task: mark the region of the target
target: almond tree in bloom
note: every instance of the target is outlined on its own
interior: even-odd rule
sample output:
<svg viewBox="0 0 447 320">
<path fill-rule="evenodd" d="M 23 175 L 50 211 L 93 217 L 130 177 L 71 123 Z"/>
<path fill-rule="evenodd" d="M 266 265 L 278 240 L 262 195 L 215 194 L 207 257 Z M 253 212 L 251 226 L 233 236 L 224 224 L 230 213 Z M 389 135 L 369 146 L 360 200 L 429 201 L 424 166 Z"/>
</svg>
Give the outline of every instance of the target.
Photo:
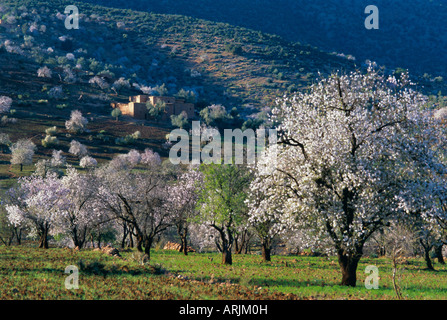
<svg viewBox="0 0 447 320">
<path fill-rule="evenodd" d="M 179 177 L 174 185 L 170 189 L 170 199 L 169 197 L 170 204 L 169 206 L 172 211 L 173 218 L 173 223 L 176 228 L 181 241 L 181 247 L 179 251 L 187 255 L 187 239 L 190 231 L 190 227 L 199 212 L 196 207 L 198 198 L 198 193 L 202 180 L 202 173 L 195 169 L 191 168 Z"/>
<path fill-rule="evenodd" d="M 67 199 L 68 191 L 55 174 L 50 174 L 45 177 L 35 175 L 28 177 L 24 177 L 19 179 L 17 188 L 9 189 L 11 204 L 6 205 L 9 221 L 15 226 L 26 226 L 31 229 L 31 233 L 39 237 L 39 248 L 48 248 L 48 236 L 54 227 L 60 213 L 65 207 L 65 202 Z"/>
<path fill-rule="evenodd" d="M 98 163 L 97 162 L 93 157 L 89 156 L 84 156 L 80 161 L 80 167 L 85 168 L 92 168 L 96 167 Z"/>
<path fill-rule="evenodd" d="M 263 196 L 258 198 L 259 209 L 249 212 L 254 216 L 269 214 L 281 221 L 291 221 L 288 217 L 293 215 L 292 221 L 305 228 L 329 237 L 337 254 L 342 274 L 342 285 L 355 286 L 357 265 L 362 256 L 364 243 L 375 231 L 380 229 L 390 221 L 409 214 L 418 214 L 417 206 L 410 203 L 408 198 L 431 192 L 421 187 L 428 184 L 426 176 L 442 176 L 444 167 L 432 151 L 441 137 L 439 126 L 434 126 L 435 118 L 422 110 L 425 98 L 411 89 L 407 74 L 403 74 L 400 79 L 385 76 L 370 67 L 366 74 L 355 72 L 344 75 L 335 74 L 312 86 L 308 93 L 299 93 L 292 97 L 285 97 L 273 111 L 272 121 L 278 122 L 279 142 L 276 150 L 267 150 L 264 159 L 257 164 L 257 175 L 250 188 Z"/>
<path fill-rule="evenodd" d="M 263 261 L 271 261 L 271 251 L 273 239 L 278 235 L 282 234 L 290 230 L 290 228 L 294 229 L 295 225 L 293 219 L 293 215 L 282 214 L 282 198 L 280 197 L 273 199 L 264 194 L 263 190 L 258 187 L 261 182 L 262 185 L 264 177 L 260 175 L 256 175 L 254 180 L 250 185 L 249 195 L 246 201 L 249 211 L 249 223 L 253 228 L 261 244 L 261 250 Z M 277 203 L 270 202 L 275 199 Z"/>
<path fill-rule="evenodd" d="M 150 250 L 155 237 L 168 228 L 171 224 L 171 215 L 168 206 L 169 189 L 168 186 L 169 177 L 166 173 L 165 169 L 161 164 L 156 162 L 145 164 L 146 170 L 137 172 L 133 171 L 130 164 L 121 165 L 124 160 L 120 159 L 124 157 L 117 157 L 119 165 L 116 160 L 112 160 L 108 165 L 100 168 L 96 172 L 98 180 L 97 196 L 102 210 L 109 213 L 110 219 L 118 220 L 125 223 L 133 231 L 137 241 L 137 249 L 142 253 L 144 248 L 144 252 L 150 259 Z"/>
<path fill-rule="evenodd" d="M 52 71 L 46 66 L 42 66 L 44 67 L 39 68 L 37 72 L 39 78 L 40 77 L 47 78 L 51 78 L 52 76 Z"/>
<path fill-rule="evenodd" d="M 67 169 L 67 174 L 61 178 L 61 182 L 67 193 L 66 199 L 59 208 L 59 214 L 56 221 L 59 233 L 67 233 L 71 238 L 75 247 L 82 248 L 91 229 L 102 222 L 103 214 L 96 204 L 96 185 L 94 177 L 91 173 L 83 174 L 71 167 Z"/>
<path fill-rule="evenodd" d="M 29 139 L 21 139 L 16 142 L 12 144 L 10 148 L 11 152 L 11 161 L 10 159 L 11 164 L 20 164 L 20 171 L 24 170 L 23 169 L 23 165 L 31 165 L 34 154 L 37 148 L 33 142 Z"/>
<path fill-rule="evenodd" d="M 9 112 L 10 108 L 12 104 L 12 100 L 10 97 L 4 96 L 0 96 L 0 113 L 5 113 Z"/>
<path fill-rule="evenodd" d="M 69 153 L 70 153 L 76 156 L 81 159 L 86 156 L 88 155 L 88 151 L 86 147 L 86 146 L 75 140 L 72 140 L 70 143 Z"/>
<path fill-rule="evenodd" d="M 430 252 L 433 247 L 441 246 L 445 243 L 447 227 L 447 185 L 446 181 L 447 173 L 446 167 L 447 153 L 447 137 L 444 119 L 438 117 L 438 111 L 431 112 L 427 111 L 427 116 L 432 119 L 432 123 L 427 123 L 427 127 L 423 127 L 413 133 L 416 141 L 412 141 L 415 149 L 411 151 L 410 156 L 417 161 L 407 161 L 407 167 L 403 179 L 405 185 L 400 196 L 401 202 L 401 208 L 406 214 L 406 224 L 416 231 L 418 241 L 424 252 L 424 257 L 428 269 L 434 270 L 430 256 Z"/>
<path fill-rule="evenodd" d="M 81 112 L 77 110 L 71 111 L 71 115 L 70 119 L 65 122 L 66 129 L 70 132 L 75 133 L 81 133 L 85 131 L 88 120 L 84 117 L 83 117 Z"/>
</svg>

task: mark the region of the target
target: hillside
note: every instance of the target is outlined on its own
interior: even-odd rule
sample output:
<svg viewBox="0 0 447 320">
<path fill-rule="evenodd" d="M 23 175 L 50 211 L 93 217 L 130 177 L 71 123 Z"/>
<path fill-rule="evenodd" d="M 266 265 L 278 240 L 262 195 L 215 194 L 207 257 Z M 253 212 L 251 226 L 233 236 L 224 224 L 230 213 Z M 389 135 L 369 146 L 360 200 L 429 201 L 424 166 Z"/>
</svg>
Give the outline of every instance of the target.
<svg viewBox="0 0 447 320">
<path fill-rule="evenodd" d="M 18 46 L 25 45 L 24 54 L 39 64 L 57 67 L 81 65 L 83 72 L 109 74 L 113 78 L 125 77 L 132 83 L 153 86 L 165 83 L 171 94 L 182 88 L 190 88 L 197 92 L 199 98 L 207 103 L 222 103 L 228 108 L 252 104 L 258 107 L 265 100 L 270 102 L 283 91 L 292 91 L 307 85 L 320 72 L 326 74 L 335 69 L 349 69 L 353 67 L 353 63 L 347 59 L 328 54 L 311 47 L 289 42 L 279 37 L 222 23 L 218 23 L 176 15 L 160 15 L 128 10 L 120 10 L 78 3 L 81 18 L 79 30 L 65 30 L 63 11 L 68 2 L 59 4 L 35 1 L 11 1 L 4 4 L 10 4 L 17 21 L 19 32 L 18 36 L 10 29 L 11 40 Z M 37 20 L 42 24 L 47 24 L 52 32 L 29 31 L 29 27 Z M 73 53 L 75 59 L 67 62 L 64 56 L 68 53 Z M 4 21 L 10 15 L 6 6 L 3 13 Z M 22 15 L 32 11 L 37 7 L 35 16 L 28 14 L 22 19 Z M 45 51 L 49 46 L 55 50 L 49 54 Z M 5 42 L 8 33 L 2 33 Z"/>
<path fill-rule="evenodd" d="M 278 97 L 305 88 L 319 76 L 324 76 L 336 70 L 348 71 L 360 66 L 347 56 L 327 53 L 316 48 L 288 41 L 281 37 L 227 24 L 178 15 L 158 14 L 98 6 L 80 2 L 75 3 L 80 11 L 80 29 L 67 30 L 64 23 L 66 17 L 63 13 L 66 6 L 73 3 L 65 1 L 10 0 L 2 2 L 0 29 L 0 94 L 13 98 L 11 113 L 3 116 L 0 132 L 9 134 L 12 142 L 22 138 L 32 138 L 38 149 L 34 161 L 49 157 L 53 149 L 60 149 L 71 163 L 77 164 L 78 159 L 67 153 L 70 141 L 76 139 L 87 146 L 92 156 L 101 162 L 133 148 L 142 149 L 149 147 L 167 157 L 167 151 L 161 147 L 172 127 L 170 123 L 134 121 L 125 117 L 116 122 L 110 115 L 112 101 L 126 101 L 130 95 L 152 92 L 162 86 L 170 96 L 184 89 L 195 93 L 197 114 L 202 108 L 214 104 L 222 104 L 228 111 L 236 107 L 238 119 L 263 119 Z M 69 135 L 64 125 L 72 110 L 80 110 L 89 120 L 89 131 L 79 136 Z M 434 81 L 431 77 L 416 76 L 420 90 L 433 95 L 433 102 L 444 105 L 446 99 L 436 93 L 445 91 L 444 81 Z M 10 155 L 1 153 L 0 158 L 0 177 L 3 185 L 9 185 L 9 179 L 19 175 L 17 169 L 9 166 Z M 59 145 L 45 148 L 40 141 L 45 138 L 45 129 L 57 126 Z M 141 138 L 135 144 L 117 145 L 116 139 L 137 132 L 141 132 Z M 47 67 L 52 75 L 39 77 L 38 70 Z M 30 167 L 25 169 L 25 174 L 34 169 Z"/>
<path fill-rule="evenodd" d="M 334 51 L 354 56 L 359 64 L 369 58 L 389 68 L 401 67 L 410 69 L 412 73 L 429 73 L 434 77 L 445 74 L 447 64 L 444 58 L 447 52 L 447 28 L 444 22 L 447 17 L 447 4 L 442 0 L 400 0 L 390 1 L 378 0 L 373 2 L 364 0 L 318 0 L 314 1 L 292 0 L 271 1 L 267 0 L 195 0 L 193 5 L 188 0 L 166 0 L 162 1 L 144 0 L 81 0 L 113 7 L 130 8 L 157 13 L 181 14 L 193 17 L 223 22 L 281 36 L 290 41 L 297 41 L 318 47 L 329 52 Z M 364 26 L 364 21 L 367 15 L 364 13 L 366 6 L 374 4 L 379 8 L 380 24 L 379 30 L 367 30 Z"/>
<path fill-rule="evenodd" d="M 64 7 L 73 3 L 68 1 L 50 1 L 22 0 L 2 2 L 0 29 L 0 94 L 13 98 L 11 113 L 3 115 L 0 131 L 9 135 L 12 142 L 22 138 L 32 138 L 38 149 L 34 162 L 49 157 L 53 149 L 61 149 L 71 164 L 77 164 L 77 159 L 68 153 L 70 140 L 76 139 L 87 146 L 92 156 L 99 161 L 111 159 L 115 154 L 126 152 L 132 148 L 143 149 L 149 146 L 166 157 L 167 151 L 161 148 L 166 136 L 172 129 L 170 123 L 134 121 L 125 117 L 116 122 L 110 115 L 112 101 L 127 101 L 129 95 L 151 92 L 163 86 L 169 95 L 175 95 L 181 88 L 195 93 L 197 111 L 212 104 L 222 104 L 228 111 L 236 107 L 242 120 L 271 107 L 275 99 L 286 93 L 305 88 L 316 78 L 319 72 L 323 76 L 335 70 L 353 70 L 354 64 L 344 57 L 328 54 L 312 47 L 289 42 L 280 37 L 222 23 L 218 23 L 177 15 L 167 15 L 108 8 L 82 3 L 74 3 L 80 10 L 80 29 L 65 29 Z M 78 136 L 69 135 L 64 124 L 73 110 L 80 110 L 89 121 L 88 132 Z M 8 185 L 8 179 L 30 172 L 34 168 L 28 167 L 23 174 L 9 166 L 10 154 L 0 154 L 0 177 L 3 185 Z M 41 144 L 46 128 L 57 126 L 59 145 L 45 148 Z M 116 145 L 115 139 L 140 130 L 141 137 L 135 145 Z M 48 68 L 50 74 L 38 74 L 42 68 Z"/>
</svg>

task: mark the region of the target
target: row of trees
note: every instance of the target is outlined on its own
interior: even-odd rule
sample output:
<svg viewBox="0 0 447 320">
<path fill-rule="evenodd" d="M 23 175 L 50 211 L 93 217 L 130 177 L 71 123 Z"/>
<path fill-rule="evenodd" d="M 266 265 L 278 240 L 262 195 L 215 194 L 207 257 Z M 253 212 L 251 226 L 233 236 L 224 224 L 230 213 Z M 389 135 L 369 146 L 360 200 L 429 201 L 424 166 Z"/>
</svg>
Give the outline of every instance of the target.
<svg viewBox="0 0 447 320">
<path fill-rule="evenodd" d="M 47 247 L 47 234 L 64 232 L 71 235 L 75 245 L 82 247 L 89 229 L 99 234 L 109 228 L 119 229 L 123 244 L 127 238 L 136 240 L 136 247 L 148 255 L 155 238 L 174 225 L 185 249 L 190 230 L 207 230 L 204 234 L 211 234 L 217 247 L 222 253 L 222 263 L 231 264 L 233 249 L 239 250 L 249 232 L 256 233 L 261 243 L 264 260 L 269 260 L 273 241 L 279 235 L 299 239 L 301 246 L 330 248 L 337 255 L 342 274 L 342 285 L 356 286 L 356 269 L 367 243 L 392 227 L 412 230 L 423 249 L 429 267 L 431 249 L 444 243 L 447 223 L 446 146 L 445 120 L 440 112 L 426 108 L 425 97 L 412 90 L 408 76 L 402 73 L 398 79 L 369 68 L 366 74 L 355 72 L 345 75 L 336 74 L 313 85 L 309 91 L 282 99 L 274 110 L 270 122 L 278 124 L 279 143 L 266 148 L 254 166 L 203 164 L 198 168 L 184 171 L 168 162 L 162 163 L 158 155 L 150 150 L 140 153 L 135 150 L 117 157 L 105 165 L 81 173 L 69 167 L 65 176 L 58 177 L 54 174 L 21 178 L 17 188 L 9 190 L 6 208 L 10 222 L 16 227 L 28 227 L 41 237 L 41 247 Z"/>
<path fill-rule="evenodd" d="M 60 154 L 56 151 L 44 170 L 40 170 L 41 164 L 36 165 L 36 171 L 31 176 L 20 178 L 16 187 L 9 189 L 2 204 L 6 211 L 9 222 L 11 238 L 27 234 L 39 238 L 39 248 L 48 248 L 48 236 L 69 236 L 74 246 L 82 248 L 90 237 L 100 237 L 113 229 L 121 238 L 120 242 L 123 247 L 128 243 L 134 243 L 135 247 L 149 256 L 154 239 L 168 229 L 174 227 L 182 244 L 182 251 L 187 255 L 187 246 L 190 230 L 209 229 L 201 233 L 206 237 L 200 241 L 216 244 L 218 249 L 223 253 L 223 263 L 232 264 L 232 249 L 239 234 L 243 235 L 248 211 L 244 203 L 250 180 L 250 172 L 245 166 L 217 165 L 204 165 L 198 168 L 188 168 L 183 170 L 166 162 L 162 163 L 160 156 L 149 149 L 141 153 L 135 150 L 117 157 L 100 167 L 90 166 L 81 171 L 68 166 L 64 175 L 61 167 L 66 165 L 65 161 L 58 161 Z M 21 239 L 17 238 L 19 244 Z"/>
</svg>

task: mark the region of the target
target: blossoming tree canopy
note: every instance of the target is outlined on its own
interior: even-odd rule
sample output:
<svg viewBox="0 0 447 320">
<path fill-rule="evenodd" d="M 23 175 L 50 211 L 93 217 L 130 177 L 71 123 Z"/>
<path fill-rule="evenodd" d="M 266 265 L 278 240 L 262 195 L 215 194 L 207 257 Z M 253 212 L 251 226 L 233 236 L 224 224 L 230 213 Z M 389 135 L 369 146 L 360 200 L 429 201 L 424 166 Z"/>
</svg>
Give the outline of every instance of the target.
<svg viewBox="0 0 447 320">
<path fill-rule="evenodd" d="M 261 190 L 262 196 L 258 210 L 251 210 L 251 215 L 274 214 L 281 220 L 292 215 L 294 219 L 286 218 L 301 227 L 319 231 L 329 236 L 337 254 L 342 273 L 342 285 L 356 286 L 356 271 L 365 241 L 388 221 L 408 211 L 402 210 L 402 203 L 408 201 L 404 189 L 412 185 L 420 185 L 424 176 L 417 173 L 421 170 L 432 171 L 439 166 L 439 158 L 434 157 L 430 150 L 441 137 L 434 117 L 429 112 L 421 111 L 425 101 L 423 96 L 412 90 L 408 75 L 404 74 L 399 79 L 388 77 L 370 67 L 366 73 L 356 72 L 344 75 L 335 74 L 312 86 L 308 93 L 299 93 L 292 97 L 285 97 L 273 111 L 273 121 L 277 122 L 280 141 L 274 152 L 267 150 L 264 159 L 257 163 L 257 176 L 251 186 L 252 194 Z M 414 184 L 405 183 L 410 178 Z"/>
<path fill-rule="evenodd" d="M 45 177 L 34 175 L 33 176 L 20 178 L 17 190 L 10 190 L 11 193 L 15 192 L 16 196 L 13 199 L 12 204 L 6 206 L 10 222 L 14 225 L 18 225 L 27 224 L 35 234 L 39 236 L 39 247 L 44 248 L 48 248 L 48 238 L 49 233 L 54 226 L 59 216 L 65 209 L 65 203 L 69 192 L 57 177 L 56 174 L 50 174 Z"/>
</svg>

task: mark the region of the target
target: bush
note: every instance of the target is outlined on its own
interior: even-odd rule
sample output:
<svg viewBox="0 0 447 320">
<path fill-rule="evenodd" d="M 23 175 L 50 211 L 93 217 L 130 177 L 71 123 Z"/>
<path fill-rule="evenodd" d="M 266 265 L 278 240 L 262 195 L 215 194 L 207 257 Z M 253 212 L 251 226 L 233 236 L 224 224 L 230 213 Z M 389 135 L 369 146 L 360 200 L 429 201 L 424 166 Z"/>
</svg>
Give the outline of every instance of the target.
<svg viewBox="0 0 447 320">
<path fill-rule="evenodd" d="M 45 130 L 46 135 L 53 136 L 57 133 L 57 127 L 55 126 L 48 128 Z"/>
<path fill-rule="evenodd" d="M 230 53 L 234 55 L 241 55 L 243 52 L 242 46 L 237 44 L 226 44 L 225 47 L 225 51 Z"/>
<path fill-rule="evenodd" d="M 57 146 L 59 143 L 59 141 L 56 137 L 48 135 L 45 137 L 46 138 L 41 140 L 42 146 L 46 148 L 51 147 Z"/>
<path fill-rule="evenodd" d="M 187 129 L 189 126 L 189 124 L 187 116 L 185 112 L 183 111 L 181 114 L 177 115 L 171 115 L 171 122 L 172 126 L 177 127 L 183 129 Z"/>
<path fill-rule="evenodd" d="M 136 143 L 137 140 L 140 139 L 141 135 L 142 134 L 138 131 L 137 131 L 132 134 L 128 135 L 127 135 L 123 137 L 117 138 L 115 141 L 116 144 L 121 145 L 130 145 Z"/>
</svg>

